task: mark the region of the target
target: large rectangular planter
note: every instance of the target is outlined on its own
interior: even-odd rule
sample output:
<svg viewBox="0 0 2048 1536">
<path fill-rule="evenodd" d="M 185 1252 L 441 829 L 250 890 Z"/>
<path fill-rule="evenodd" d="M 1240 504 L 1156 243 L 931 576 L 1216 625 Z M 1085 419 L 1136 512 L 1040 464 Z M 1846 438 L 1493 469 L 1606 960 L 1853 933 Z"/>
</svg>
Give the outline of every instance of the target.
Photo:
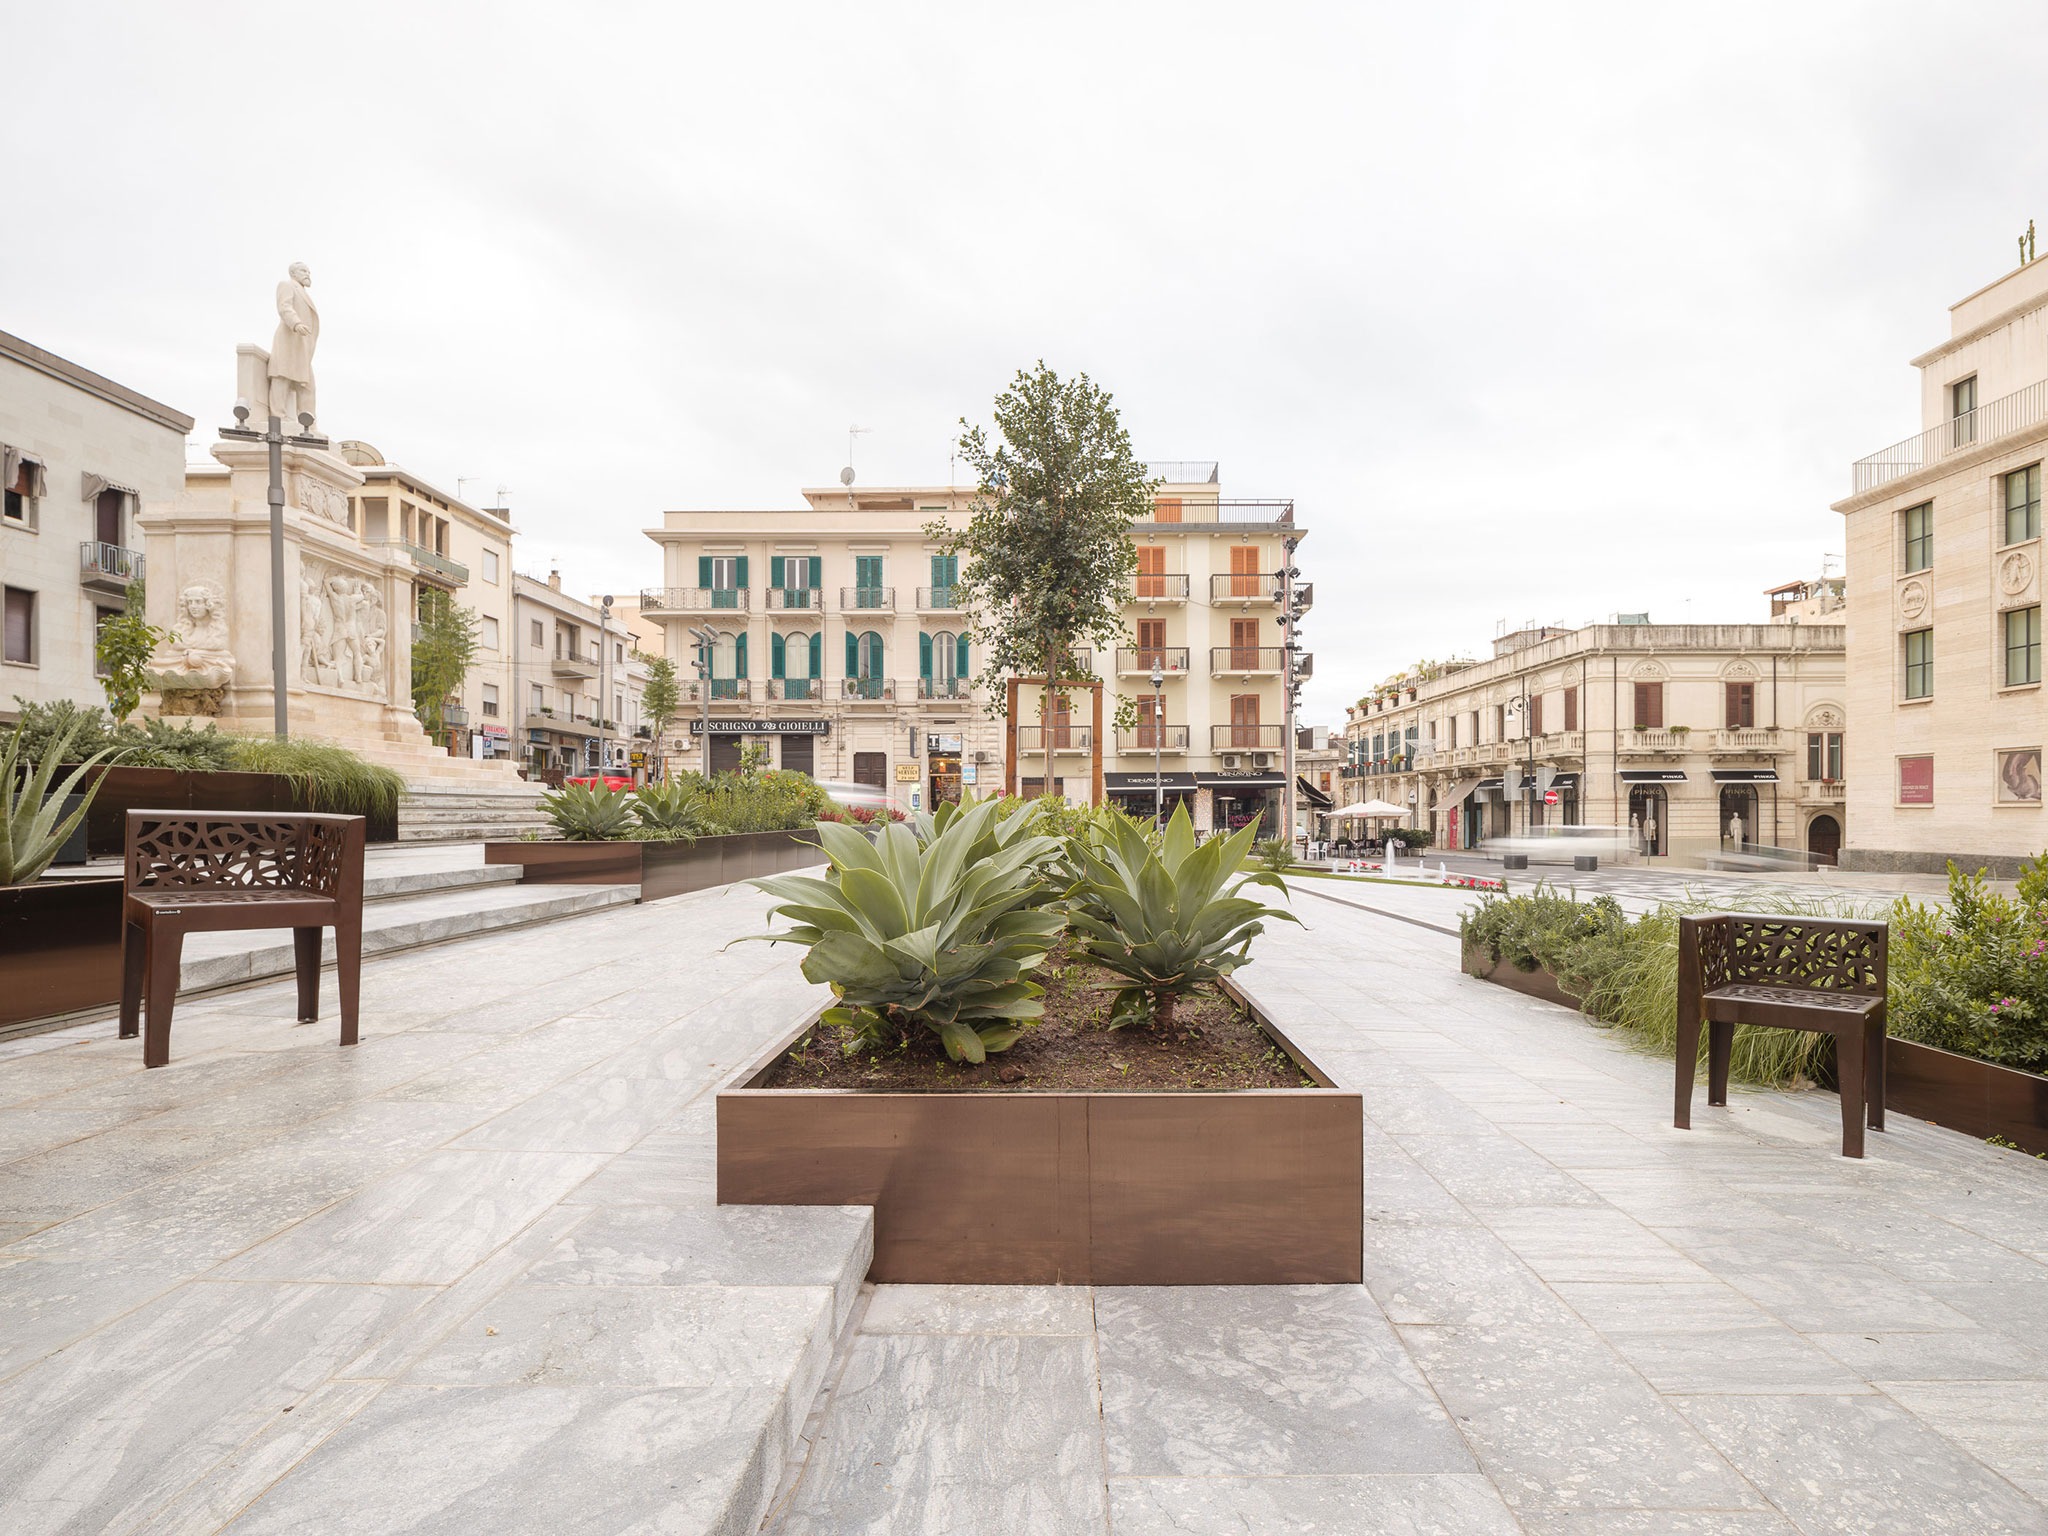
<svg viewBox="0 0 2048 1536">
<path fill-rule="evenodd" d="M 283 775 L 226 771 L 191 771 L 114 765 L 90 771 L 81 785 L 97 782 L 101 785 L 86 818 L 87 845 L 92 856 L 120 856 L 124 850 L 126 812 L 139 809 L 222 813 L 243 812 L 266 813 L 304 811 L 313 809 Z M 365 836 L 369 842 L 390 842 L 396 839 L 395 819 L 369 818 Z"/>
<path fill-rule="evenodd" d="M 810 1026 L 801 1030 L 717 1095 L 718 1201 L 722 1204 L 848 1204 L 874 1207 L 873 1279 L 876 1283 L 1174 1285 L 1229 1284 L 1353 1284 L 1362 1282 L 1363 1172 L 1362 1096 L 1329 1086 L 1329 1079 L 1276 1031 L 1268 1031 L 1323 1086 L 1311 1089 L 1141 1093 L 932 1093 L 765 1089 L 754 1086 Z"/>
<path fill-rule="evenodd" d="M 0 887 L 0 1030 L 44 1018 L 118 1004 L 121 979 L 121 922 L 123 882 L 120 878 L 47 879 L 23 886 Z"/>
<path fill-rule="evenodd" d="M 811 866 L 821 862 L 814 829 L 732 834 L 697 839 L 690 843 L 494 841 L 485 843 L 485 863 L 522 866 L 521 883 L 630 884 L 639 886 L 642 900 L 654 900 L 728 883 Z"/>
<path fill-rule="evenodd" d="M 1997 1136 L 2031 1153 L 2048 1152 L 2048 1077 L 1967 1057 L 1912 1041 L 1888 1038 L 1886 1044 L 1886 1108 L 1983 1139 Z"/>
<path fill-rule="evenodd" d="M 1524 972 L 1505 960 L 1495 961 L 1484 951 L 1468 945 L 1461 949 L 1461 968 L 1469 975 L 1578 1012 L 1582 1001 L 1565 990 L 1556 978 L 1543 968 Z"/>
</svg>

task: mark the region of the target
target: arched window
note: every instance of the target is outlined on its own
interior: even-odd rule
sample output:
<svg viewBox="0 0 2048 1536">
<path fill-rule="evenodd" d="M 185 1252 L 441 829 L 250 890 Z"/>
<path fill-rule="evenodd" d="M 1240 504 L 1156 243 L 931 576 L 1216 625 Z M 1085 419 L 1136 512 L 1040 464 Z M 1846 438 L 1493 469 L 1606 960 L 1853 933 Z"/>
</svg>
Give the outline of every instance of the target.
<svg viewBox="0 0 2048 1536">
<path fill-rule="evenodd" d="M 771 676 L 780 681 L 779 695 L 784 699 L 801 700 L 817 697 L 817 682 L 822 662 L 822 636 L 817 634 L 794 633 L 788 635 L 778 634 L 771 636 Z"/>
<path fill-rule="evenodd" d="M 886 667 L 882 638 L 878 632 L 870 631 L 857 634 L 849 629 L 846 636 L 846 675 L 855 685 L 851 691 L 860 697 L 881 698 L 886 674 Z"/>
<path fill-rule="evenodd" d="M 717 699 L 739 698 L 744 692 L 743 681 L 747 676 L 747 635 L 743 632 L 717 632 L 712 649 L 712 698 Z"/>
</svg>

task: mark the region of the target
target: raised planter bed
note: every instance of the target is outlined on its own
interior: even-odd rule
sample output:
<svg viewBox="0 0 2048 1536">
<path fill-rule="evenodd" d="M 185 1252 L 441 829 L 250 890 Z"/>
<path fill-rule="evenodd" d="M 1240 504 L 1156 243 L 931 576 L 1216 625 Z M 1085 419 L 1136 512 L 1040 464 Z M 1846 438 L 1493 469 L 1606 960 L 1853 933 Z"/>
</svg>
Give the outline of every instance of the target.
<svg viewBox="0 0 2048 1536">
<path fill-rule="evenodd" d="M 841 1089 L 766 1089 L 755 1086 L 810 1031 L 815 1016 L 717 1095 L 718 1200 L 722 1204 L 846 1204 L 875 1208 L 875 1251 L 870 1276 L 876 1283 L 1177 1285 L 1200 1284 L 1353 1284 L 1362 1282 L 1362 1095 L 1340 1088 L 1263 1017 L 1258 1022 L 1320 1087 L 1209 1092 L 866 1092 Z"/>
<path fill-rule="evenodd" d="M 123 882 L 120 878 L 57 878 L 0 889 L 0 1030 L 53 1016 L 113 1006 L 119 1002 L 121 978 L 121 921 Z"/>
<path fill-rule="evenodd" d="M 1581 1000 L 1566 990 L 1554 976 L 1542 968 L 1525 972 L 1505 960 L 1495 961 L 1485 951 L 1468 945 L 1461 949 L 1461 967 L 1467 974 L 1576 1011 L 1581 1009 Z"/>
<path fill-rule="evenodd" d="M 653 900 L 741 880 L 807 867 L 821 862 L 814 829 L 707 836 L 690 843 L 495 841 L 485 843 L 485 863 L 522 866 L 521 883 L 630 884 L 639 886 L 642 900 Z"/>
<path fill-rule="evenodd" d="M 120 856 L 123 852 L 126 813 L 131 810 L 146 809 L 209 812 L 302 812 L 316 809 L 297 792 L 291 780 L 281 775 L 227 771 L 192 771 L 115 765 L 92 770 L 81 784 L 98 781 L 101 786 L 86 817 L 87 848 L 93 857 Z M 372 843 L 396 841 L 395 818 L 368 818 L 366 837 Z"/>
</svg>

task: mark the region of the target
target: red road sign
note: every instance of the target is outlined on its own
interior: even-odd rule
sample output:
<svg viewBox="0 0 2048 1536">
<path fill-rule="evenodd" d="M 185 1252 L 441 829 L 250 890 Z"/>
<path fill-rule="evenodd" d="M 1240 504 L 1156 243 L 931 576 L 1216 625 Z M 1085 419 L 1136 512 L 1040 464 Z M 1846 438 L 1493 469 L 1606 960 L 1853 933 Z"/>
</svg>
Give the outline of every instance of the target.
<svg viewBox="0 0 2048 1536">
<path fill-rule="evenodd" d="M 1554 790 L 1549 790 L 1544 793 L 1544 803 L 1547 805 L 1555 805 L 1559 803 L 1560 797 L 1558 792 Z"/>
</svg>

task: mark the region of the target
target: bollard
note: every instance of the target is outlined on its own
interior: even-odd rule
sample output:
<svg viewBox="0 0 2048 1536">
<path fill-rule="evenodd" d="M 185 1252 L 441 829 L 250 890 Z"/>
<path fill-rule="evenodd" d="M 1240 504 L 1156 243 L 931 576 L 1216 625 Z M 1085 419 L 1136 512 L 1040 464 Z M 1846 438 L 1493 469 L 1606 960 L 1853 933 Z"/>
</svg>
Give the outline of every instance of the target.
<svg viewBox="0 0 2048 1536">
<path fill-rule="evenodd" d="M 1526 870 L 1529 866 L 1529 856 L 1525 854 L 1508 853 L 1503 855 L 1502 863 L 1504 870 Z"/>
<path fill-rule="evenodd" d="M 1573 865 L 1575 872 L 1585 873 L 1597 871 L 1599 863 L 1598 857 L 1594 855 L 1575 855 Z"/>
</svg>

